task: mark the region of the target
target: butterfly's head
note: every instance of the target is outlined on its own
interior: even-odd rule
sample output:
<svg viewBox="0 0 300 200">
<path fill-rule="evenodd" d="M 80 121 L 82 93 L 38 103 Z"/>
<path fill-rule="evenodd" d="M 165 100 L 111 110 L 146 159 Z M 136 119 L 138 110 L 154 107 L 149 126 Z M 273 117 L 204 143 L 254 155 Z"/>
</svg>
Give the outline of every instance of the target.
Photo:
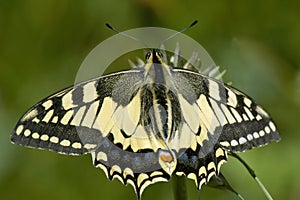
<svg viewBox="0 0 300 200">
<path fill-rule="evenodd" d="M 164 83 L 166 82 L 166 78 L 170 76 L 171 74 L 171 70 L 169 66 L 164 62 L 164 57 L 162 53 L 158 50 L 156 49 L 152 49 L 147 53 L 145 57 L 146 61 L 145 68 L 144 66 L 145 74 L 145 79 L 149 79 L 147 80 L 151 83 Z"/>
<path fill-rule="evenodd" d="M 153 49 L 149 51 L 148 51 L 145 56 L 145 59 L 147 63 L 157 63 L 159 64 L 164 63 L 164 57 L 162 53 L 158 50 L 157 49 Z"/>
</svg>

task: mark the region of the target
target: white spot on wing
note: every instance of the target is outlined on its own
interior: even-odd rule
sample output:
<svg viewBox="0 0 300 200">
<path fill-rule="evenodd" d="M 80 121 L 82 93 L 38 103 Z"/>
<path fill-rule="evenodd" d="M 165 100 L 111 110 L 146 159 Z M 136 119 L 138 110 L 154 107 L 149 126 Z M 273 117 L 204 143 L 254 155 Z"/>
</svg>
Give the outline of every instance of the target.
<svg viewBox="0 0 300 200">
<path fill-rule="evenodd" d="M 68 124 L 70 120 L 73 115 L 74 110 L 69 110 L 63 117 L 60 122 L 61 124 L 66 125 Z"/>
<path fill-rule="evenodd" d="M 134 175 L 133 171 L 129 168 L 125 168 L 123 172 L 123 175 L 126 179 L 127 176 L 131 176 L 134 177 Z"/>
<path fill-rule="evenodd" d="M 119 174 L 115 174 L 113 177 L 113 179 L 117 178 L 120 182 L 124 184 L 124 180 L 123 179 Z"/>
<path fill-rule="evenodd" d="M 244 121 L 248 121 L 249 120 L 246 114 L 244 113 L 242 114 Z"/>
<path fill-rule="evenodd" d="M 24 132 L 24 136 L 27 137 L 31 134 L 31 131 L 28 129 L 27 128 Z"/>
<path fill-rule="evenodd" d="M 73 118 L 73 119 L 70 124 L 76 126 L 80 126 L 80 123 L 84 115 L 84 114 L 86 107 L 84 106 L 80 107 L 79 109 Z"/>
<path fill-rule="evenodd" d="M 255 139 L 259 138 L 259 135 L 256 131 L 255 133 L 254 131 L 253 136 Z"/>
<path fill-rule="evenodd" d="M 228 109 L 224 104 L 221 104 L 221 107 L 229 123 L 232 124 L 236 122 L 235 118 L 233 117 L 231 113 Z"/>
<path fill-rule="evenodd" d="M 62 100 L 62 105 L 65 110 L 67 110 L 74 107 L 72 97 L 72 93 L 74 90 L 73 88 L 72 90 L 68 92 L 63 96 L 61 100 Z"/>
<path fill-rule="evenodd" d="M 220 148 L 218 148 L 215 154 L 217 158 L 221 156 L 224 156 L 224 153 L 222 149 Z"/>
<path fill-rule="evenodd" d="M 97 98 L 98 98 L 98 96 L 96 88 L 96 81 L 94 81 L 89 83 L 88 83 L 83 86 L 83 102 L 87 103 L 93 101 Z"/>
<path fill-rule="evenodd" d="M 39 139 L 40 135 L 39 134 L 35 132 L 35 133 L 32 134 L 32 138 L 35 139 Z"/>
<path fill-rule="evenodd" d="M 225 147 L 231 146 L 230 145 L 230 143 L 226 141 L 224 141 L 220 142 L 221 145 Z"/>
<path fill-rule="evenodd" d="M 231 107 L 231 110 L 235 118 L 238 122 L 242 122 L 243 120 L 240 115 L 235 109 Z"/>
<path fill-rule="evenodd" d="M 203 166 L 201 166 L 199 170 L 198 176 L 201 176 L 203 174 L 206 178 L 207 172 L 207 171 L 205 167 Z"/>
<path fill-rule="evenodd" d="M 65 139 L 61 141 L 60 144 L 61 145 L 66 147 L 70 146 L 71 142 L 69 140 Z"/>
<path fill-rule="evenodd" d="M 208 171 L 211 171 L 209 170 L 213 169 L 215 170 L 216 168 L 214 162 L 210 162 L 207 166 Z"/>
<path fill-rule="evenodd" d="M 178 176 L 182 176 L 185 175 L 184 172 L 176 172 L 177 177 Z"/>
<path fill-rule="evenodd" d="M 21 120 L 22 121 L 27 121 L 32 119 L 38 115 L 38 113 L 37 109 L 34 109 L 29 112 L 27 113 L 26 114 Z"/>
<path fill-rule="evenodd" d="M 251 107 L 252 101 L 249 99 L 245 97 L 243 98 L 245 99 L 243 99 L 246 106 L 250 108 Z"/>
<path fill-rule="evenodd" d="M 82 148 L 82 147 L 81 143 L 77 142 L 74 142 L 72 145 L 73 148 L 78 149 Z"/>
<path fill-rule="evenodd" d="M 218 101 L 222 100 L 221 99 L 220 95 L 219 94 L 220 90 L 219 92 L 220 89 L 218 83 L 214 81 L 210 80 L 208 80 L 209 91 L 209 95 L 214 99 Z"/>
<path fill-rule="evenodd" d="M 233 146 L 238 146 L 238 142 L 234 139 L 230 141 L 232 142 L 230 143 L 232 147 Z"/>
<path fill-rule="evenodd" d="M 230 90 L 232 89 L 227 88 L 228 98 L 228 103 L 227 104 L 233 107 L 236 107 L 238 102 L 237 103 L 237 98 L 235 93 Z"/>
<path fill-rule="evenodd" d="M 269 126 L 274 133 L 276 130 L 275 124 L 271 121 L 269 122 Z"/>
<path fill-rule="evenodd" d="M 246 107 L 244 107 L 244 109 L 246 113 L 250 120 L 253 120 L 254 118 L 254 117 L 250 110 Z"/>
<path fill-rule="evenodd" d="M 53 116 L 54 110 L 53 109 L 47 112 L 47 113 L 42 120 L 44 122 L 48 123 L 52 116 Z"/>
<path fill-rule="evenodd" d="M 48 100 L 46 101 L 41 105 L 46 109 L 44 110 L 48 110 L 53 104 L 52 100 Z"/>
<path fill-rule="evenodd" d="M 144 180 L 148 179 L 149 177 L 147 174 L 143 173 L 142 173 L 138 176 L 137 183 L 138 187 L 140 187 L 140 186 Z"/>
<path fill-rule="evenodd" d="M 36 116 L 32 121 L 32 122 L 39 123 L 40 121 Z"/>
<path fill-rule="evenodd" d="M 86 143 L 88 144 L 84 144 L 84 148 L 89 149 L 87 150 L 94 149 L 97 145 L 96 144 L 92 144 Z"/>
<path fill-rule="evenodd" d="M 50 142 L 57 144 L 59 142 L 59 138 L 55 136 L 53 136 L 50 138 Z"/>
<path fill-rule="evenodd" d="M 217 170 L 219 173 L 221 165 L 225 163 L 227 161 L 222 159 L 217 165 Z M 227 157 L 226 153 L 225 156 Z"/>
<path fill-rule="evenodd" d="M 54 116 L 52 120 L 53 123 L 57 123 L 58 121 L 58 116 Z"/>
<path fill-rule="evenodd" d="M 189 173 L 187 176 L 187 178 L 191 179 L 195 181 L 196 187 L 198 184 L 198 180 L 196 174 L 192 173 Z"/>
<path fill-rule="evenodd" d="M 97 160 L 100 161 L 100 160 L 107 161 L 107 156 L 103 151 L 102 153 L 101 151 L 97 153 Z"/>
<path fill-rule="evenodd" d="M 261 131 L 260 129 L 259 134 L 262 138 L 265 134 L 266 133 L 262 130 Z"/>
<path fill-rule="evenodd" d="M 43 141 L 47 141 L 49 138 L 49 136 L 45 134 L 44 134 L 39 138 Z"/>
<path fill-rule="evenodd" d="M 22 133 L 24 126 L 23 125 L 19 125 L 17 129 L 16 130 L 16 134 L 19 135 Z"/>
<path fill-rule="evenodd" d="M 120 174 L 122 173 L 120 172 L 122 172 L 120 167 L 118 165 L 114 165 L 111 167 L 110 174 L 111 175 L 113 175 L 114 172 L 116 172 Z"/>
<path fill-rule="evenodd" d="M 204 179 L 201 179 L 198 186 L 198 190 L 200 190 L 201 186 L 205 183 L 206 183 L 207 179 L 206 178 L 202 178 Z"/>
<path fill-rule="evenodd" d="M 262 117 L 258 114 L 256 117 L 257 122 L 258 121 L 262 119 Z"/>
<path fill-rule="evenodd" d="M 155 171 L 151 173 L 150 176 L 150 177 L 159 176 L 163 176 L 163 173 L 160 171 Z"/>
<path fill-rule="evenodd" d="M 239 139 L 239 143 L 242 144 L 246 143 L 247 141 L 244 137 L 240 137 Z"/>
<path fill-rule="evenodd" d="M 266 111 L 264 111 L 261 107 L 257 106 L 256 109 L 257 113 L 265 117 L 268 117 L 268 113 L 267 115 Z"/>
<path fill-rule="evenodd" d="M 253 138 L 252 134 L 248 134 L 247 137 L 248 141 L 254 140 L 253 139 Z"/>
<path fill-rule="evenodd" d="M 97 102 L 92 103 L 89 108 L 83 120 L 81 125 L 84 126 L 91 128 L 92 125 L 96 116 L 96 113 L 99 105 L 99 101 L 95 101 Z"/>
<path fill-rule="evenodd" d="M 107 166 L 105 166 L 100 163 L 96 165 L 96 168 L 101 168 L 104 172 L 106 175 L 108 179 L 109 175 L 108 177 L 108 171 L 106 167 Z"/>
<path fill-rule="evenodd" d="M 265 132 L 268 134 L 272 131 L 270 129 L 267 125 L 265 128 Z"/>
<path fill-rule="evenodd" d="M 209 172 L 212 168 L 214 170 L 212 172 L 208 174 L 207 178 L 208 182 L 212 176 L 215 175 L 216 167 L 214 163 L 215 162 L 210 162 L 207 167 L 207 168 Z"/>
</svg>

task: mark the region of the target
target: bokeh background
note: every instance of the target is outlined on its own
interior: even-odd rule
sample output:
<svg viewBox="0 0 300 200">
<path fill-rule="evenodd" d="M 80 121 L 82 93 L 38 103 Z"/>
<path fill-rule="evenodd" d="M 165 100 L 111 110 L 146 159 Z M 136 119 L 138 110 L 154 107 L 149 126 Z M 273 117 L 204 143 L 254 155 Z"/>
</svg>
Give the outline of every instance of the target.
<svg viewBox="0 0 300 200">
<path fill-rule="evenodd" d="M 135 199 L 135 195 L 131 186 L 123 186 L 118 180 L 108 181 L 102 171 L 93 167 L 90 155 L 76 157 L 60 155 L 55 153 L 12 145 L 9 140 L 10 134 L 19 118 L 32 105 L 52 93 L 73 84 L 79 66 L 87 54 L 98 44 L 115 33 L 105 27 L 104 23 L 109 22 L 119 29 L 124 30 L 140 27 L 155 26 L 179 30 L 198 18 L 199 24 L 185 33 L 204 46 L 218 65 L 227 70 L 224 79 L 257 100 L 273 117 L 282 135 L 280 142 L 246 152 L 240 154 L 256 172 L 275 199 L 300 199 L 300 160 L 299 156 L 300 144 L 300 130 L 299 126 L 300 112 L 300 24 L 300 4 L 296 1 L 261 1 L 257 0 L 247 1 L 235 1 L 157 0 L 106 1 L 50 0 L 14 0 L 8 1 L 0 0 L 0 199 L 62 200 L 103 199 Z M 222 171 L 235 189 L 247 199 L 265 199 L 261 190 L 240 163 L 229 157 L 229 162 L 222 167 Z M 143 200 L 158 199 L 173 199 L 172 184 L 168 183 L 158 183 L 147 188 L 143 195 Z M 217 190 L 204 186 L 201 192 L 201 199 L 239 199 L 228 191 Z M 197 192 L 193 182 L 187 180 L 189 199 L 197 199 Z M 128 63 L 122 62 L 123 67 L 128 67 Z M 121 66 L 115 65 L 115 71 Z"/>
</svg>

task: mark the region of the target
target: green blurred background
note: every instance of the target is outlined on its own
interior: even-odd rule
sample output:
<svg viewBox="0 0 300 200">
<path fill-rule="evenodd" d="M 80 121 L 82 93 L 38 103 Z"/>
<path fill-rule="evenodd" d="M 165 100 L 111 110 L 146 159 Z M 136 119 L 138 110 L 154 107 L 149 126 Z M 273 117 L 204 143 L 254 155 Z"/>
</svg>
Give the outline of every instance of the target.
<svg viewBox="0 0 300 200">
<path fill-rule="evenodd" d="M 61 155 L 46 151 L 25 148 L 10 144 L 9 137 L 18 119 L 31 106 L 48 95 L 73 83 L 78 69 L 85 56 L 100 42 L 115 34 L 104 26 L 105 21 L 122 30 L 140 27 L 155 26 L 179 30 L 189 24 L 195 19 L 199 19 L 199 24 L 185 33 L 204 46 L 218 65 L 227 70 L 224 80 L 229 82 L 255 99 L 272 115 L 282 135 L 282 141 L 240 154 L 254 169 L 275 199 L 300 199 L 300 161 L 299 157 L 300 135 L 299 129 L 300 99 L 300 24 L 300 4 L 296 1 L 238 1 L 154 0 L 110 1 L 48 0 L 7 1 L 0 0 L 0 177 L 0 199 L 42 199 L 46 200 L 55 199 L 135 199 L 135 195 L 131 186 L 123 186 L 118 180 L 108 181 L 102 171 L 93 167 L 90 155 L 75 157 Z M 229 157 L 229 162 L 222 167 L 223 173 L 234 187 L 247 199 L 265 199 L 263 193 L 243 167 L 235 160 Z M 172 183 L 156 183 L 147 188 L 143 195 L 143 200 L 158 199 L 173 199 Z M 238 199 L 230 192 L 213 189 L 205 186 L 201 191 L 202 199 Z M 197 199 L 197 192 L 193 182 L 187 180 L 189 199 Z"/>
</svg>

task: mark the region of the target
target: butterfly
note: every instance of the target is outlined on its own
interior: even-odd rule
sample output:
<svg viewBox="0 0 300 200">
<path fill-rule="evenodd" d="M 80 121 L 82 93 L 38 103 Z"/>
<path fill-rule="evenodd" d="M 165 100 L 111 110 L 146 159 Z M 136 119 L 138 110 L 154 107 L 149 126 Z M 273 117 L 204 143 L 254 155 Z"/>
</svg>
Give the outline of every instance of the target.
<svg viewBox="0 0 300 200">
<path fill-rule="evenodd" d="M 18 122 L 11 136 L 12 142 L 23 146 L 53 151 L 59 153 L 71 155 L 91 154 L 94 166 L 102 169 L 110 180 L 116 178 L 124 184 L 129 184 L 133 186 L 139 200 L 145 188 L 152 184 L 163 181 L 167 181 L 174 175 L 185 176 L 194 181 L 198 190 L 210 181 L 212 177 L 219 175 L 221 166 L 227 159 L 228 152 L 241 152 L 279 140 L 280 136 L 275 124 L 265 110 L 251 98 L 233 87 L 221 81 L 193 70 L 182 68 L 175 68 L 165 63 L 163 53 L 156 49 L 152 49 L 146 55 L 146 63 L 138 67 L 102 76 L 79 83 L 58 92 L 40 101 L 26 112 Z"/>
</svg>

